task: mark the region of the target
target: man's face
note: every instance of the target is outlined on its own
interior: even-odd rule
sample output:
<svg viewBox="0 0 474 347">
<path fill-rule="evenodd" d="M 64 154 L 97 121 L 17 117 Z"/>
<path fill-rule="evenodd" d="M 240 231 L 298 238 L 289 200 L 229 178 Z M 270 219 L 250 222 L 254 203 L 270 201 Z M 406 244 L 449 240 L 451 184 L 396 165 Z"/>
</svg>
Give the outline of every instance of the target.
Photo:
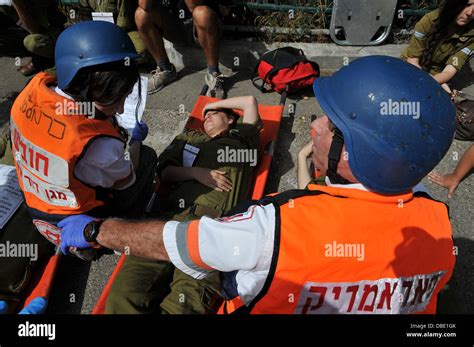
<svg viewBox="0 0 474 347">
<path fill-rule="evenodd" d="M 328 157 L 329 151 L 332 141 L 333 136 L 333 132 L 331 129 L 331 123 L 326 115 L 323 115 L 314 120 L 311 124 L 313 135 L 313 150 L 312 157 L 315 168 L 320 171 L 321 175 L 325 175 L 328 167 Z"/>
<path fill-rule="evenodd" d="M 474 13 L 474 0 L 469 0 L 468 4 L 466 6 L 457 17 L 456 22 L 459 26 L 464 26 L 468 24 L 469 24 L 473 17 Z"/>
<path fill-rule="evenodd" d="M 204 117 L 204 129 L 207 135 L 214 137 L 225 132 L 229 130 L 229 128 L 233 121 L 227 114 L 221 111 L 217 110 L 209 110 Z"/>
</svg>

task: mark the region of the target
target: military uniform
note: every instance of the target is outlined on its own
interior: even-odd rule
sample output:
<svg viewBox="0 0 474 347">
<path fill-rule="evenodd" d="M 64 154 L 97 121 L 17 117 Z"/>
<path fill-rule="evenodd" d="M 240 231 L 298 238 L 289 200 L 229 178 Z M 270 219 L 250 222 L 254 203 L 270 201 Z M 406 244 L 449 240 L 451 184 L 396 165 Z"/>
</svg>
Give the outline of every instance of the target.
<svg viewBox="0 0 474 347">
<path fill-rule="evenodd" d="M 54 58 L 54 50 L 55 42 L 62 28 L 62 18 L 58 15 L 58 11 L 53 11 L 51 7 L 55 4 L 50 0 L 38 0 L 29 2 L 29 7 L 34 18 L 38 23 L 44 29 L 43 33 L 30 34 L 25 30 L 21 30 L 20 26 L 14 30 L 11 26 L 8 31 L 0 35 L 0 55 L 18 56 L 25 53 L 22 44 L 30 54 L 40 57 L 50 59 Z M 10 18 L 10 23 L 19 20 L 14 7 L 0 6 L 0 12 L 3 17 Z"/>
<path fill-rule="evenodd" d="M 145 52 L 146 48 L 137 31 L 136 32 L 135 17 L 135 11 L 138 5 L 137 0 L 80 0 L 79 17 L 82 19 L 86 18 L 91 19 L 91 12 L 108 12 L 113 13 L 115 24 L 123 29 L 127 32 L 133 43 L 137 52 L 142 55 Z"/>
<path fill-rule="evenodd" d="M 470 23 L 457 32 L 441 41 L 434 52 L 429 70 L 430 74 L 434 75 L 443 71 L 446 65 L 451 65 L 459 71 L 474 53 L 474 21 L 471 21 Z M 420 58 L 426 47 L 426 39 L 428 35 L 434 28 L 436 22 L 439 16 L 439 10 L 434 10 L 423 17 L 415 26 L 415 31 L 407 48 L 403 52 L 401 57 L 405 59 L 409 57 L 416 58 Z"/>
<path fill-rule="evenodd" d="M 32 221 L 25 204 L 23 202 L 19 208 L 7 223 L 0 231 L 0 244 L 24 244 L 37 245 L 38 257 L 36 261 L 26 257 L 0 257 L 0 300 L 4 300 L 8 302 L 8 313 L 13 313 L 17 307 L 21 300 L 21 294 L 27 286 L 31 277 L 38 265 L 49 258 L 53 253 L 53 247 L 33 226 Z M 0 141 L 0 164 L 14 166 L 14 161 L 12 155 L 9 131 L 2 130 L 2 135 Z"/>
<path fill-rule="evenodd" d="M 230 131 L 229 135 L 212 138 L 201 132 L 193 130 L 185 130 L 182 134 L 178 135 L 159 157 L 158 173 L 160 174 L 167 166 L 181 166 L 190 164 L 190 160 L 184 158 L 187 145 L 199 150 L 190 166 L 210 168 L 227 172 L 233 186 L 231 192 L 218 192 L 195 181 L 178 182 L 171 187 L 171 193 L 165 201 L 160 201 L 161 214 L 167 219 L 186 221 L 197 219 L 204 215 L 215 217 L 222 216 L 239 202 L 249 197 L 253 167 L 240 163 L 228 162 L 224 163 L 219 160 L 219 156 L 225 148 L 253 150 L 257 151 L 261 126 L 259 121 L 256 125 L 238 124 Z M 175 314 L 203 314 L 216 312 L 222 301 L 219 272 L 214 273 L 202 280 L 196 280 L 177 269 L 171 263 L 148 260 L 136 257 L 128 256 L 112 287 L 106 306 L 106 313 L 154 313 L 159 312 Z"/>
</svg>

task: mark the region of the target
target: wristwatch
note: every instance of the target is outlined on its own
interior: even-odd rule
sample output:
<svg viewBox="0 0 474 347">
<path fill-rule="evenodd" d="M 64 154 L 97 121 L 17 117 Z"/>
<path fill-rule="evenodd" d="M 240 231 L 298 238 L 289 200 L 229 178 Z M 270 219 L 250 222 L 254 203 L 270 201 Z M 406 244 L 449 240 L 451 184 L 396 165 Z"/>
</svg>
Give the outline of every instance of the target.
<svg viewBox="0 0 474 347">
<path fill-rule="evenodd" d="M 97 219 L 88 223 L 85 227 L 83 233 L 85 240 L 90 243 L 97 243 L 96 238 L 97 240 L 98 233 L 99 235 L 100 226 L 104 220 L 102 219 Z"/>
</svg>

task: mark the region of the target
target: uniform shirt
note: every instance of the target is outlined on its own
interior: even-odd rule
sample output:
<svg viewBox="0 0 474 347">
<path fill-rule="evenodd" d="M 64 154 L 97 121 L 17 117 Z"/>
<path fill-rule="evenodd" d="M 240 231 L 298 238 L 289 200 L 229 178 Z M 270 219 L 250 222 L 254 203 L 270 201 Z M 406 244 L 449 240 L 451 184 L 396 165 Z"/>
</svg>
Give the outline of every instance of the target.
<svg viewBox="0 0 474 347">
<path fill-rule="evenodd" d="M 183 272 L 197 279 L 202 279 L 212 270 L 227 272 L 238 270 L 235 278 L 237 285 L 237 292 L 245 304 L 249 304 L 261 291 L 267 278 L 271 265 L 274 247 L 275 211 L 273 204 L 261 205 L 251 205 L 246 212 L 225 218 L 213 219 L 206 217 L 194 222 L 182 222 L 170 221 L 165 224 L 163 232 L 164 245 L 172 263 Z M 332 184 L 326 177 L 326 185 L 341 188 L 367 190 L 361 183 L 342 185 Z M 427 191 L 420 183 L 412 191 Z"/>
<path fill-rule="evenodd" d="M 89 12 L 108 12 L 113 13 L 117 26 L 127 30 L 135 28 L 135 20 L 134 20 L 136 4 L 134 4 L 134 1 L 108 0 L 80 0 L 81 10 L 85 11 L 85 15 L 89 15 Z"/>
<path fill-rule="evenodd" d="M 430 73 L 435 74 L 439 73 L 444 70 L 446 65 L 451 65 L 459 71 L 473 54 L 474 48 L 474 21 L 472 21 L 460 30 L 451 36 L 444 39 L 438 45 L 432 57 L 432 63 Z M 439 10 L 434 10 L 423 17 L 415 26 L 414 33 L 408 47 L 402 52 L 402 57 L 406 59 L 407 57 L 417 58 L 421 57 L 426 47 L 426 39 L 429 33 L 434 30 L 435 22 L 439 16 Z"/>
<path fill-rule="evenodd" d="M 228 135 L 211 138 L 203 132 L 186 128 L 183 133 L 177 136 L 158 158 L 159 164 L 157 170 L 159 177 L 167 166 L 190 167 L 198 167 L 224 171 L 232 182 L 233 187 L 230 192 L 220 192 L 212 189 L 194 180 L 173 183 L 167 198 L 162 205 L 166 218 L 171 219 L 180 218 L 179 214 L 192 205 L 198 205 L 210 208 L 217 212 L 216 216 L 221 215 L 229 210 L 240 201 L 248 199 L 250 191 L 253 171 L 259 157 L 258 149 L 261 120 L 254 124 L 243 124 L 239 122 L 230 131 Z M 250 164 L 247 159 L 255 161 Z M 233 154 L 237 154 L 234 158 L 230 157 Z"/>
<path fill-rule="evenodd" d="M 127 188 L 134 184 L 136 178 L 132 162 L 129 158 L 128 152 L 125 150 L 123 142 L 113 138 L 99 138 L 92 141 L 80 160 L 76 164 L 74 171 L 75 176 L 84 183 L 94 187 L 111 188 L 116 182 L 133 175 L 132 179 L 124 186 L 119 189 L 122 190 Z M 73 99 L 57 87 L 51 87 L 56 93 L 68 99 Z"/>
</svg>

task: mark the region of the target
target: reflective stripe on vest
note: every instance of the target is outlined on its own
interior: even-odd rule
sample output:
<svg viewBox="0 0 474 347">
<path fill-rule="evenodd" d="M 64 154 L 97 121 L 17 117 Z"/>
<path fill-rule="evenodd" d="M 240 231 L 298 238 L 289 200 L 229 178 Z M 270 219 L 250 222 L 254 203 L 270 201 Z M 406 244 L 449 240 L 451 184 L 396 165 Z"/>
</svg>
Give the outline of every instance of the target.
<svg viewBox="0 0 474 347">
<path fill-rule="evenodd" d="M 435 313 L 438 293 L 451 277 L 455 261 L 453 250 L 452 233 L 446 206 L 425 196 L 409 194 L 394 196 L 384 196 L 360 190 L 309 185 L 307 191 L 291 191 L 271 197 L 276 209 L 275 247 L 272 264 L 267 280 L 261 292 L 249 306 L 240 310 L 255 313 L 290 313 L 313 314 L 338 313 L 348 314 L 361 313 L 367 314 L 390 313 Z"/>
<path fill-rule="evenodd" d="M 74 167 L 94 138 L 105 136 L 121 140 L 119 132 L 110 121 L 91 119 L 82 114 L 65 114 L 59 111 L 64 104 L 77 105 L 72 100 L 68 100 L 51 90 L 48 86 L 55 83 L 55 77 L 40 72 L 28 84 L 16 99 L 11 110 L 11 130 L 12 148 L 20 186 L 24 193 L 26 202 L 29 207 L 48 214 L 73 214 L 84 213 L 104 203 L 97 198 L 95 189 L 83 183 L 74 176 Z"/>
</svg>

